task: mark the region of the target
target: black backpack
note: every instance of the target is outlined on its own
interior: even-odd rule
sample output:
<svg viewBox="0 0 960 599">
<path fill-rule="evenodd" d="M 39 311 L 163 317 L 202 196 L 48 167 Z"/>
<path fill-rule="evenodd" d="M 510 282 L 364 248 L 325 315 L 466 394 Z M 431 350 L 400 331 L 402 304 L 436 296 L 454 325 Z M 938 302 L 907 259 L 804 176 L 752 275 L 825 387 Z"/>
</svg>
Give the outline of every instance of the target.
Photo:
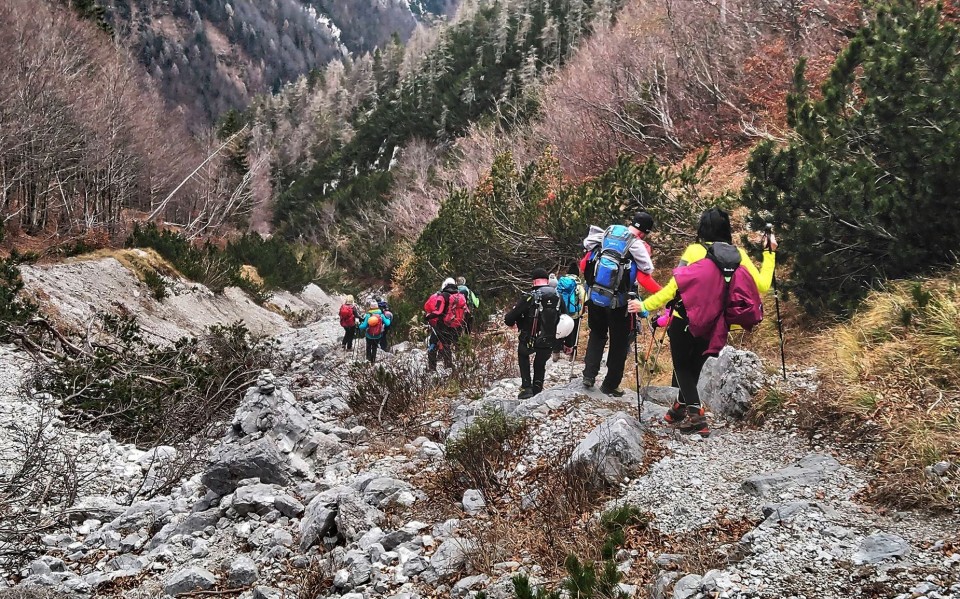
<svg viewBox="0 0 960 599">
<path fill-rule="evenodd" d="M 531 320 L 531 334 L 528 343 L 537 349 L 552 348 L 556 341 L 556 333 L 562 311 L 561 306 L 561 299 L 555 288 L 547 286 L 539 288 L 532 292 L 530 304 L 527 315 Z"/>
<path fill-rule="evenodd" d="M 741 263 L 741 255 L 738 249 L 733 245 L 722 242 L 715 242 L 706 247 L 707 251 L 706 257 L 712 261 L 719 269 L 726 283 L 729 284 L 734 273 Z"/>
</svg>

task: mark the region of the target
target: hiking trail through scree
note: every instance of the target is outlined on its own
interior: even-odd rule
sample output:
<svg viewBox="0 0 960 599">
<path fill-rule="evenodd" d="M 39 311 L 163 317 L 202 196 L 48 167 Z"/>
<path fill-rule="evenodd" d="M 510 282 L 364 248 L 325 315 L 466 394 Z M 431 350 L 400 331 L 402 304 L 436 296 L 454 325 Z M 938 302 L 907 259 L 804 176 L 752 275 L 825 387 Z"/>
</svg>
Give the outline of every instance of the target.
<svg viewBox="0 0 960 599">
<path fill-rule="evenodd" d="M 530 548 L 516 547 L 509 528 L 500 540 L 475 536 L 511 509 L 520 519 L 537 501 L 537 484 L 545 465 L 568 453 L 597 461 L 597 471 L 614 484 L 613 498 L 595 511 L 627 503 L 650 513 L 664 546 L 630 546 L 615 554 L 625 591 L 638 597 L 695 598 L 717 597 L 824 598 L 869 597 L 960 597 L 960 517 L 880 510 L 857 499 L 869 480 L 854 456 L 812 443 L 790 428 L 749 428 L 712 418 L 712 437 L 684 436 L 658 423 L 666 407 L 646 400 L 641 433 L 634 393 L 615 400 L 570 379 L 569 361 L 549 362 L 544 393 L 518 401 L 519 379 L 492 380 L 481 394 L 426 405 L 409 427 L 364 425 L 347 408 L 345 395 L 353 354 L 339 349 L 340 326 L 332 308 L 320 321 L 299 329 L 283 328 L 277 338 L 293 365 L 284 373 L 264 373 L 242 401 L 207 460 L 168 493 L 129 501 L 130 491 L 161 475 L 159 467 L 179 450 L 118 444 L 109 434 L 73 431 L 60 418 L 44 421 L 45 434 L 76 454 L 83 482 L 70 522 L 38 534 L 43 554 L 4 574 L 7 584 L 50 586 L 74 596 L 150 597 L 202 591 L 230 591 L 220 595 L 248 599 L 304 596 L 305 571 L 319 567 L 323 595 L 361 599 L 378 596 L 408 599 L 431 596 L 465 597 L 482 590 L 495 599 L 512 597 L 512 576 L 526 572 L 534 582 L 557 578 Z M 497 471 L 498 489 L 487 496 L 468 490 L 460 504 L 435 488 L 446 472 L 444 440 L 457 436 L 492 407 L 528 424 L 520 449 Z M 28 364 L 18 349 L 0 346 L 0 465 L 5 477 L 15 459 L 15 429 L 42 401 L 19 397 L 17 389 Z M 411 363 L 426 368 L 426 348 L 402 342 L 380 358 L 385 369 Z M 655 387 L 650 395 L 669 402 L 670 391 Z M 514 361 L 514 347 L 501 350 Z M 642 466 L 639 477 L 627 472 Z"/>
</svg>

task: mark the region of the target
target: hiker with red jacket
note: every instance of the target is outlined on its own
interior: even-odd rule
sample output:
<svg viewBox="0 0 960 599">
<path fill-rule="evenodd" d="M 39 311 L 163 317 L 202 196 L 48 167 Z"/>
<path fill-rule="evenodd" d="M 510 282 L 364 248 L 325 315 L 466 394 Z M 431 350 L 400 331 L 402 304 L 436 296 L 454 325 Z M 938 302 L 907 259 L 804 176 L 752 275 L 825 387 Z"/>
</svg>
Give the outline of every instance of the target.
<svg viewBox="0 0 960 599">
<path fill-rule="evenodd" d="M 373 299 L 369 303 L 369 309 L 359 326 L 359 330 L 365 334 L 366 344 L 366 358 L 371 364 L 375 363 L 377 351 L 386 328 L 390 326 L 391 320 L 379 307 L 377 300 Z"/>
<path fill-rule="evenodd" d="M 357 330 L 356 328 L 359 320 L 358 315 L 358 310 L 354 302 L 354 297 L 351 295 L 347 295 L 338 312 L 341 327 L 345 330 L 341 343 L 342 349 L 348 350 L 352 350 L 353 346 L 353 342 Z"/>
<path fill-rule="evenodd" d="M 601 392 L 614 397 L 624 396 L 624 391 L 618 387 L 622 380 L 630 343 L 633 319 L 627 314 L 628 295 L 639 286 L 652 293 L 661 289 L 652 277 L 653 267 L 649 246 L 644 239 L 653 228 L 654 222 L 651 214 L 641 211 L 635 214 L 629 226 L 613 225 L 605 229 L 593 225 L 583 243 L 586 253 L 579 264 L 588 289 L 587 302 L 587 320 L 590 331 L 584 360 L 583 387 L 590 388 L 594 386 L 608 338 L 610 343 L 607 359 L 607 372 L 600 388 Z"/>
<path fill-rule="evenodd" d="M 460 292 L 456 282 L 453 278 L 446 278 L 440 290 L 429 297 L 424 304 L 425 321 L 430 330 L 430 336 L 428 340 L 428 363 L 430 371 L 436 372 L 438 357 L 443 360 L 444 364 L 447 368 L 453 368 L 452 349 L 465 325 L 467 305 L 465 297 Z"/>
<path fill-rule="evenodd" d="M 546 365 L 556 341 L 557 328 L 561 313 L 561 299 L 555 288 L 551 285 L 546 270 L 542 268 L 535 268 L 531 275 L 533 280 L 531 291 L 522 295 L 511 310 L 505 316 L 504 321 L 507 326 L 517 326 L 519 331 L 518 358 L 522 383 L 518 399 L 527 399 L 542 392 L 545 379 Z M 531 356 L 533 360 L 533 375 L 531 379 Z"/>
<path fill-rule="evenodd" d="M 663 419 L 683 432 L 708 436 L 710 432 L 697 389 L 701 371 L 708 357 L 718 355 L 725 344 L 730 327 L 734 325 L 750 328 L 763 319 L 760 297 L 770 289 L 773 280 L 777 242 L 772 232 L 766 237 L 762 265 L 759 272 L 744 250 L 733 246 L 729 215 L 721 209 L 713 208 L 703 213 L 697 230 L 697 242 L 686 248 L 671 280 L 662 290 L 643 300 L 632 300 L 628 307 L 629 313 L 643 315 L 668 305 L 672 306 L 672 316 L 667 329 L 674 369 L 672 385 L 679 388 L 679 396 Z"/>
</svg>

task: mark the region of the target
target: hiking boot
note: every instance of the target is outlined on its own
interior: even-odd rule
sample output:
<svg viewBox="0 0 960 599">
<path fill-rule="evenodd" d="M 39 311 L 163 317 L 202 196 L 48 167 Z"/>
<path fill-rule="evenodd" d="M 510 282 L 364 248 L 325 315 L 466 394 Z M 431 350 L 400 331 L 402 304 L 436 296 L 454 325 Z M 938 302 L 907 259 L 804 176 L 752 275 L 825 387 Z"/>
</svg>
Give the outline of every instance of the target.
<svg viewBox="0 0 960 599">
<path fill-rule="evenodd" d="M 688 405 L 687 410 L 688 419 L 678 426 L 679 430 L 683 433 L 690 434 L 698 434 L 704 437 L 708 437 L 710 433 L 706 417 L 705 416 L 703 407 L 696 408 Z"/>
<path fill-rule="evenodd" d="M 663 418 L 664 422 L 671 425 L 675 425 L 684 420 L 687 415 L 687 410 L 686 406 L 677 401 L 673 405 L 666 413 Z"/>
<path fill-rule="evenodd" d="M 533 388 L 527 387 L 522 389 L 518 395 L 518 399 L 521 400 L 529 399 L 535 395 Z"/>
<path fill-rule="evenodd" d="M 552 358 L 553 362 L 555 362 L 560 361 L 561 357 L 561 352 L 555 350 L 552 354 Z"/>
<path fill-rule="evenodd" d="M 612 397 L 622 397 L 625 395 L 625 391 L 622 388 L 608 389 L 601 384 L 600 391 L 605 394 Z"/>
<path fill-rule="evenodd" d="M 584 388 L 593 388 L 595 383 L 595 381 L 593 378 L 589 378 L 585 376 L 583 377 L 582 383 Z"/>
</svg>

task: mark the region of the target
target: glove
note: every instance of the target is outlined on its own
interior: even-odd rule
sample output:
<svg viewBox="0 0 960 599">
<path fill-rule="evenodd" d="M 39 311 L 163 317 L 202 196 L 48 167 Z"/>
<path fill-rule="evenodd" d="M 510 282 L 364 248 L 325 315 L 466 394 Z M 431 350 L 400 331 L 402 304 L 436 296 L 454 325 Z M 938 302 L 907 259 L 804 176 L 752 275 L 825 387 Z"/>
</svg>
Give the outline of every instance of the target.
<svg viewBox="0 0 960 599">
<path fill-rule="evenodd" d="M 672 317 L 672 311 L 667 311 L 659 317 L 656 321 L 658 327 L 665 327 L 669 324 Z"/>
</svg>

